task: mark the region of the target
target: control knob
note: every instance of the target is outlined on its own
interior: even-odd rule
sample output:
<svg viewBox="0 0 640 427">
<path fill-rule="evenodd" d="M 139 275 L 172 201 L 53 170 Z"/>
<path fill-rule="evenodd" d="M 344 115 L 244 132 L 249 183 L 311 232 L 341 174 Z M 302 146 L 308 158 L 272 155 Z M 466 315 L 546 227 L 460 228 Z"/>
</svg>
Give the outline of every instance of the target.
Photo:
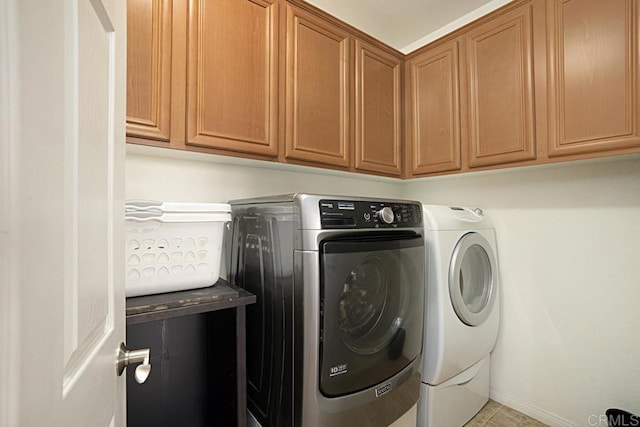
<svg viewBox="0 0 640 427">
<path fill-rule="evenodd" d="M 389 207 L 384 207 L 378 212 L 378 216 L 382 222 L 388 224 L 392 224 L 394 220 L 395 216 L 393 210 Z"/>
</svg>

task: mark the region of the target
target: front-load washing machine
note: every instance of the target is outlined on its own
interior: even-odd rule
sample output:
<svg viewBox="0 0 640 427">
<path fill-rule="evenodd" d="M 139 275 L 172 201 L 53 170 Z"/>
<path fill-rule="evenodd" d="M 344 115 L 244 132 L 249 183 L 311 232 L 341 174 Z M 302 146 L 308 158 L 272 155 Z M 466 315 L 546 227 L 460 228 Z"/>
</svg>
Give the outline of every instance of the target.
<svg viewBox="0 0 640 427">
<path fill-rule="evenodd" d="M 428 274 L 425 316 L 425 334 L 423 376 L 418 411 L 419 426 L 438 427 L 460 427 L 472 418 L 489 399 L 489 384 L 490 354 L 496 342 L 499 326 L 499 280 L 495 232 L 492 224 L 479 208 L 448 206 L 423 205 L 427 251 L 427 268 Z"/>
<path fill-rule="evenodd" d="M 421 205 L 416 202 L 348 197 L 296 194 L 231 202 L 233 218 L 227 252 L 230 256 L 229 280 L 257 295 L 257 303 L 247 307 L 247 402 L 250 422 L 264 426 L 388 426 L 412 408 L 419 398 L 424 311 L 425 253 Z"/>
</svg>

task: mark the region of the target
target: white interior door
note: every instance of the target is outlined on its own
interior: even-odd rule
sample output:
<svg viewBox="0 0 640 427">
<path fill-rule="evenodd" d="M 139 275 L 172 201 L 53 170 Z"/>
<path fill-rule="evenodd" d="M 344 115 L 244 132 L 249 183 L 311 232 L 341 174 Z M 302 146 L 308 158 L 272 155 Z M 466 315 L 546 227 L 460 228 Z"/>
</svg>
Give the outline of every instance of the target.
<svg viewBox="0 0 640 427">
<path fill-rule="evenodd" d="M 2 183 L 0 187 L 3 283 L 9 284 L 1 293 L 2 324 L 2 339 L 9 344 L 0 354 L 3 405 L 1 425 L 104 426 L 125 424 L 125 379 L 115 375 L 116 351 L 125 334 L 122 224 L 124 181 L 126 0 L 1 0 L 0 5 L 0 104 Z"/>
</svg>

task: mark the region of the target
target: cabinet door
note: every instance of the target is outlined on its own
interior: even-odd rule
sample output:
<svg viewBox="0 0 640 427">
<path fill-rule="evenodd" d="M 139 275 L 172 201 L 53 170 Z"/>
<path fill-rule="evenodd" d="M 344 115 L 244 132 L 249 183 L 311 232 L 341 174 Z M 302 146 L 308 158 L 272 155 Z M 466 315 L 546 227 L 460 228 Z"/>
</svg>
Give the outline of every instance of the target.
<svg viewBox="0 0 640 427">
<path fill-rule="evenodd" d="M 344 167 L 349 166 L 349 98 L 350 94 L 349 79 L 349 35 L 344 31 L 306 11 L 287 4 L 286 17 L 286 110 L 285 117 L 286 137 L 285 158 L 303 160 Z"/>
<path fill-rule="evenodd" d="M 277 151 L 277 3 L 271 0 L 191 0 L 189 15 L 189 53 L 187 67 L 187 139 L 186 144 L 262 155 L 275 156 Z"/>
<path fill-rule="evenodd" d="M 409 60 L 407 64 L 408 70 L 408 102 L 409 125 L 408 138 L 410 150 L 411 172 L 414 175 L 456 170 L 461 168 L 460 151 L 461 140 L 460 135 L 459 61 L 459 42 L 455 40 L 429 50 Z"/>
<path fill-rule="evenodd" d="M 578 154 L 605 150 L 640 146 L 640 91 L 638 79 L 638 0 L 555 0 L 551 25 L 551 81 L 552 103 L 550 110 L 551 135 L 549 142 L 549 155 Z"/>
<path fill-rule="evenodd" d="M 467 67 L 469 162 L 470 167 L 500 164 L 532 159 L 536 157 L 535 140 L 534 66 L 533 61 L 533 7 L 530 2 L 510 12 L 492 19 L 467 33 L 465 38 Z"/>
<path fill-rule="evenodd" d="M 127 135 L 164 141 L 170 141 L 170 82 L 171 60 L 171 24 L 172 0 L 127 0 Z"/>
<path fill-rule="evenodd" d="M 402 60 L 382 50 L 359 40 L 355 40 L 355 146 L 356 150 L 355 169 L 378 172 L 398 176 L 401 172 L 401 91 L 402 87 L 401 76 Z"/>
</svg>

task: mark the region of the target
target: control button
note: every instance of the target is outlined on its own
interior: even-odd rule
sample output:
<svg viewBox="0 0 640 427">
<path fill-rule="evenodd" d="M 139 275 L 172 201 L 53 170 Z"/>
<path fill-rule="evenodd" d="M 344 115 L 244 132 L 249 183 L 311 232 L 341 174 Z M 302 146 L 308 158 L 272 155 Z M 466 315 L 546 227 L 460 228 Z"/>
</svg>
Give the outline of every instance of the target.
<svg viewBox="0 0 640 427">
<path fill-rule="evenodd" d="M 369 212 L 365 212 L 363 215 L 365 221 L 369 222 L 371 218 L 371 214 Z"/>
<path fill-rule="evenodd" d="M 483 214 L 483 210 L 480 208 L 474 208 L 473 211 L 475 213 L 479 216 L 482 216 Z"/>
<path fill-rule="evenodd" d="M 384 207 L 379 211 L 378 216 L 381 220 L 383 222 L 387 224 L 392 224 L 394 220 L 394 214 L 393 210 L 389 207 Z"/>
</svg>

